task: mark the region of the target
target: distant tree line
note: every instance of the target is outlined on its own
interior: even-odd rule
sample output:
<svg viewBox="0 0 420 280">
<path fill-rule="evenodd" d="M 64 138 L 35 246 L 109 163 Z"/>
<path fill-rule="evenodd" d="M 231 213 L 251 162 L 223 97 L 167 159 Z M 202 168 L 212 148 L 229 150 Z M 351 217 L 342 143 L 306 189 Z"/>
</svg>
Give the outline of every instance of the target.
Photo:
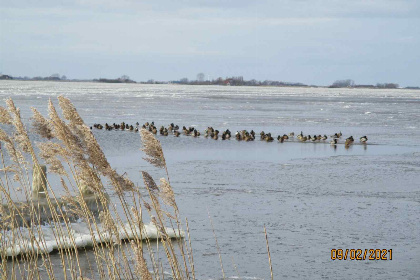
<svg viewBox="0 0 420 280">
<path fill-rule="evenodd" d="M 212 85 L 235 86 L 266 86 L 289 87 L 319 87 L 315 85 L 308 85 L 301 83 L 295 83 L 272 80 L 265 80 L 261 81 L 253 79 L 249 80 L 245 80 L 242 76 L 233 76 L 224 78 L 220 77 L 216 79 L 210 79 L 210 76 L 206 81 L 204 73 L 197 73 L 197 80 L 190 80 L 186 77 L 173 81 L 158 81 L 151 79 L 145 82 L 138 82 L 142 84 L 166 84 L 170 83 L 172 84 L 195 85 Z M 32 78 L 27 76 L 23 77 L 14 77 L 0 73 L 0 80 L 17 80 L 40 81 L 70 81 L 77 82 L 81 81 L 88 82 L 119 83 L 138 83 L 125 74 L 118 78 L 112 79 L 102 78 L 90 80 L 88 79 L 83 80 L 79 79 L 74 79 L 70 80 L 64 75 L 61 76 L 57 73 L 51 75 L 46 77 L 37 76 Z M 362 85 L 356 84 L 354 80 L 350 79 L 346 79 L 342 80 L 337 80 L 328 87 L 333 88 L 361 88 L 384 89 L 394 89 L 399 88 L 399 84 L 395 83 L 378 83 L 375 85 Z M 404 89 L 420 89 L 418 86 L 409 86 Z"/>
<path fill-rule="evenodd" d="M 32 77 L 12 77 L 8 75 L 0 75 L 0 80 L 12 79 L 17 80 L 41 81 L 76 81 L 74 82 L 81 81 L 96 82 L 113 83 L 136 83 L 136 81 L 130 79 L 129 76 L 125 75 L 115 79 L 108 79 L 104 78 L 89 80 L 82 80 L 76 79 L 70 80 L 64 75 L 60 76 L 58 73 L 45 77 L 40 76 Z"/>
<path fill-rule="evenodd" d="M 94 79 L 93 81 L 101 82 L 106 83 L 136 83 L 136 81 L 130 79 L 129 76 L 125 75 L 124 75 L 119 78 L 115 79 L 105 79 L 107 78 Z"/>
<path fill-rule="evenodd" d="M 399 87 L 399 85 L 395 83 L 377 83 L 376 87 L 379 88 L 383 88 L 394 89 Z"/>
<path fill-rule="evenodd" d="M 171 83 L 179 84 L 192 85 L 214 85 L 237 86 L 304 86 L 302 87 L 309 86 L 302 83 L 294 83 L 278 81 L 268 80 L 260 81 L 253 79 L 249 80 L 245 80 L 242 76 L 236 76 L 228 77 L 224 78 L 220 77 L 216 79 L 211 79 L 205 80 L 205 76 L 203 73 L 199 73 L 196 80 L 190 80 L 187 78 L 182 78 L 177 81 L 172 81 Z"/>
<path fill-rule="evenodd" d="M 67 77 L 64 75 L 60 76 L 60 74 L 56 73 L 49 76 L 44 77 L 40 76 L 36 76 L 31 78 L 26 76 L 22 77 L 13 77 L 13 79 L 18 80 L 26 80 L 43 81 L 63 81 L 67 80 Z"/>
<path fill-rule="evenodd" d="M 399 88 L 399 84 L 395 83 L 378 83 L 375 85 L 357 85 L 353 80 L 349 79 L 344 79 L 346 80 L 336 80 L 333 84 L 328 87 L 333 88 L 375 88 L 390 89 L 394 89 Z M 409 88 L 414 89 L 417 87 L 406 87 Z"/>
</svg>

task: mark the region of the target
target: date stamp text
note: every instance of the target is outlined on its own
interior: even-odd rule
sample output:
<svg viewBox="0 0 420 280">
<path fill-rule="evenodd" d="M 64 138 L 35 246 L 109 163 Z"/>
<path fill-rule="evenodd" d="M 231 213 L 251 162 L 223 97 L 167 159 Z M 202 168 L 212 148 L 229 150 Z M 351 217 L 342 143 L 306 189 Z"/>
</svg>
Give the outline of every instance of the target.
<svg viewBox="0 0 420 280">
<path fill-rule="evenodd" d="M 392 260 L 392 249 L 331 249 L 331 259 L 334 260 Z"/>
</svg>

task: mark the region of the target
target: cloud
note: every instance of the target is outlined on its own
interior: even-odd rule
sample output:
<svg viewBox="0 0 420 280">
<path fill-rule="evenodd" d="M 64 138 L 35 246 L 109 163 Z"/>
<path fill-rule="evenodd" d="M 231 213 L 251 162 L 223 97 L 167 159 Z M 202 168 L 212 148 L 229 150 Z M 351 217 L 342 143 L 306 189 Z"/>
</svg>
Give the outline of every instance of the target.
<svg viewBox="0 0 420 280">
<path fill-rule="evenodd" d="M 131 0 L 113 1 L 109 0 L 43 1 L 3 0 L 0 15 L 1 32 L 0 67 L 2 72 L 13 71 L 18 75 L 27 60 L 34 62 L 33 71 L 27 75 L 38 75 L 37 71 L 83 74 L 87 77 L 97 77 L 99 70 L 103 74 L 105 70 L 115 73 L 128 67 L 133 73 L 123 72 L 135 78 L 175 79 L 181 73 L 204 71 L 213 76 L 242 74 L 248 78 L 277 79 L 282 75 L 289 80 L 316 83 L 315 79 L 336 80 L 335 74 L 356 79 L 359 73 L 368 73 L 387 68 L 384 61 L 396 69 L 407 68 L 400 74 L 391 68 L 388 72 L 403 79 L 420 81 L 414 75 L 415 64 L 419 61 L 420 8 L 420 1 L 364 0 L 345 1 L 331 0 L 252 0 L 235 1 L 231 0 L 186 0 L 174 1 L 167 0 L 145 1 Z M 66 72 L 54 70 L 54 66 L 63 68 Z M 83 64 L 83 71 L 76 69 Z M 176 67 L 176 71 L 168 70 Z"/>
</svg>

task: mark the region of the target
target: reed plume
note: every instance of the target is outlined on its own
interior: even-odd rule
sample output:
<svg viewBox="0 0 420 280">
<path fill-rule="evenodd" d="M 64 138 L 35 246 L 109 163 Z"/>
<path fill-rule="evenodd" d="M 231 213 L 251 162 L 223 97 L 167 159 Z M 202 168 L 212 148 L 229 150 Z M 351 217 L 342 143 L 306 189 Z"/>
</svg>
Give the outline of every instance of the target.
<svg viewBox="0 0 420 280">
<path fill-rule="evenodd" d="M 6 100 L 6 102 L 8 109 L 12 116 L 12 123 L 14 126 L 16 131 L 14 137 L 14 141 L 18 143 L 23 151 L 27 153 L 31 153 L 32 156 L 34 160 L 36 160 L 34 151 L 30 140 L 25 127 L 22 121 L 19 109 L 15 107 L 14 101 L 10 98 Z"/>
<path fill-rule="evenodd" d="M 31 108 L 33 112 L 32 122 L 32 126 L 33 126 L 36 133 L 40 135 L 40 136 L 49 140 L 53 138 L 54 138 L 52 131 L 50 122 L 39 113 L 39 111 L 34 108 Z"/>
<path fill-rule="evenodd" d="M 78 125 L 82 126 L 86 124 L 84 122 L 83 120 L 78 113 L 76 109 L 69 99 L 63 96 L 59 96 L 58 98 L 60 106 L 63 111 L 63 114 L 64 118 L 71 122 L 74 125 Z"/>
<path fill-rule="evenodd" d="M 150 163 L 156 167 L 160 168 L 164 168 L 166 167 L 166 163 L 162 148 L 160 141 L 155 138 L 153 134 L 145 129 L 141 129 L 140 132 L 143 147 L 142 150 L 147 155 L 143 159 Z"/>
<path fill-rule="evenodd" d="M 5 108 L 0 106 L 0 123 L 5 124 L 12 124 L 12 119 L 9 113 Z"/>
<path fill-rule="evenodd" d="M 160 193 L 160 196 L 165 203 L 166 204 L 174 208 L 176 212 L 178 212 L 178 208 L 175 200 L 175 196 L 172 188 L 168 181 L 164 178 L 161 178 L 160 181 L 159 189 Z"/>
<path fill-rule="evenodd" d="M 90 129 L 84 122 L 78 113 L 76 109 L 69 99 L 62 96 L 58 97 L 60 107 L 63 111 L 63 115 L 70 123 L 69 130 L 73 132 L 75 136 L 77 135 L 80 142 L 83 147 L 86 155 L 86 160 L 100 172 L 104 176 L 108 177 L 118 193 L 123 193 L 122 192 L 135 189 L 134 183 L 126 177 L 120 175 L 113 169 L 111 167 L 97 141 Z"/>
<path fill-rule="evenodd" d="M 63 158 L 70 158 L 70 153 L 59 144 L 58 143 L 48 142 L 42 142 L 37 145 L 40 151 L 40 158 L 44 159 L 45 161 L 49 166 L 49 172 L 58 174 L 63 176 L 67 174 L 62 163 L 62 159 L 57 158 L 59 157 L 59 156 Z"/>
<path fill-rule="evenodd" d="M 16 165 L 16 166 L 20 164 L 20 162 L 24 160 L 24 158 L 21 152 L 18 150 L 16 148 L 13 141 L 7 134 L 4 130 L 0 129 L 0 141 L 4 143 L 11 159 Z"/>
<path fill-rule="evenodd" d="M 144 182 L 147 188 L 154 192 L 158 192 L 159 190 L 159 189 L 157 185 L 154 180 L 150 174 L 144 171 L 141 172 L 144 180 Z"/>
<path fill-rule="evenodd" d="M 160 219 L 161 223 L 159 224 L 164 224 L 164 219 L 161 215 L 161 213 L 163 213 L 158 197 L 159 189 L 157 185 L 154 180 L 148 172 L 142 171 L 142 174 L 145 186 L 149 193 L 150 197 L 152 201 L 153 208 Z M 145 205 L 146 209 L 151 209 L 150 205 L 147 204 L 148 206 Z"/>
<path fill-rule="evenodd" d="M 77 165 L 81 161 L 85 160 L 84 153 L 84 148 L 80 139 L 73 134 L 71 130 L 66 124 L 59 116 L 51 100 L 49 100 L 48 105 L 48 112 L 53 135 L 60 141 L 71 154 L 74 161 Z"/>
</svg>

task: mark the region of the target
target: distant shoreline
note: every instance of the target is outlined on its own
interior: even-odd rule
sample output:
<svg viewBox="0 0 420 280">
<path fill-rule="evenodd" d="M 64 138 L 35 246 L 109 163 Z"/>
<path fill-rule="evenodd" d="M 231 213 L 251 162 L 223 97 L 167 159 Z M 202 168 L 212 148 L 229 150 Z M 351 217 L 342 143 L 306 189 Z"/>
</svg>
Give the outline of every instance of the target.
<svg viewBox="0 0 420 280">
<path fill-rule="evenodd" d="M 380 90 L 389 89 L 412 90 L 420 90 L 420 87 L 409 87 L 387 88 L 371 86 L 364 86 L 342 87 L 326 86 L 310 85 L 225 85 L 206 83 L 189 84 L 185 84 L 169 82 L 157 82 L 153 83 L 143 82 L 107 82 L 96 80 L 43 80 L 21 79 L 0 79 L 0 81 L 7 81 L 36 82 L 49 82 L 72 83 L 87 83 L 110 84 L 127 84 L 150 85 L 168 85 L 191 86 L 211 86 L 234 87 L 267 87 L 276 88 L 274 87 L 283 88 L 315 88 L 348 89 L 367 89 Z"/>
</svg>

